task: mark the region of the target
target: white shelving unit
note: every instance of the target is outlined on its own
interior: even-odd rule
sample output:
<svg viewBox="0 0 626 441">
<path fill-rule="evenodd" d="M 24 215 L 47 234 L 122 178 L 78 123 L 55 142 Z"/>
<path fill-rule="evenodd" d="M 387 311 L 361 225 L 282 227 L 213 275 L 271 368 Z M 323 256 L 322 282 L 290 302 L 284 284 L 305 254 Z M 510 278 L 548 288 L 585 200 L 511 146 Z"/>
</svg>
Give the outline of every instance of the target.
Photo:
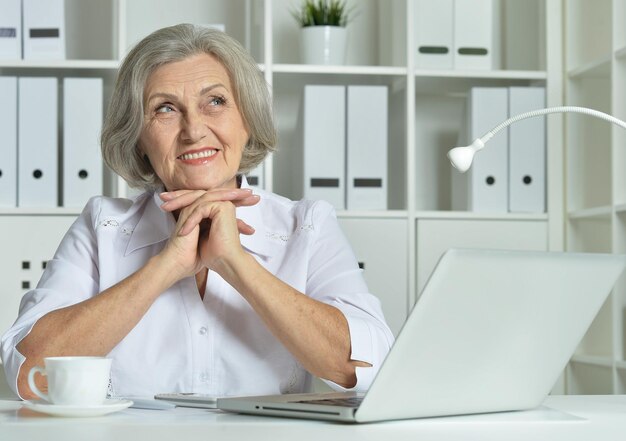
<svg viewBox="0 0 626 441">
<path fill-rule="evenodd" d="M 490 71 L 428 70 L 416 68 L 414 34 L 415 0 L 348 0 L 357 13 L 348 28 L 349 49 L 346 66 L 314 66 L 299 63 L 298 27 L 289 10 L 298 2 L 291 0 L 183 0 L 176 2 L 161 0 L 66 0 L 67 18 L 68 60 L 44 63 L 23 61 L 0 62 L 0 75 L 103 76 L 106 106 L 119 62 L 130 46 L 148 33 L 160 27 L 181 22 L 225 24 L 227 32 L 243 43 L 259 63 L 273 94 L 279 137 L 279 151 L 265 162 L 265 188 L 294 199 L 301 198 L 302 143 L 297 128 L 303 88 L 307 84 L 372 84 L 389 86 L 389 211 L 340 211 L 338 217 L 359 258 L 364 264 L 364 273 L 372 291 L 381 298 L 388 321 L 396 334 L 440 254 L 450 246 L 563 250 L 564 243 L 563 117 L 552 116 L 547 123 L 547 212 L 543 214 L 483 214 L 451 211 L 451 170 L 444 153 L 456 144 L 468 90 L 475 86 L 546 86 L 548 106 L 561 105 L 563 96 L 562 35 L 563 4 L 561 0 L 499 0 L 502 4 L 502 46 L 505 51 L 502 69 Z M 49 219 L 62 218 L 67 225 L 80 211 L 60 208 L 51 210 L 4 209 L 0 211 L 0 243 L 7 244 L 0 253 L 8 262 L 0 267 L 3 282 L 1 328 L 6 328 L 15 314 L 22 291 L 19 284 L 23 275 L 16 267 L 14 251 L 30 236 L 29 228 L 18 226 L 8 233 L 5 226 L 22 217 L 37 224 L 57 243 L 68 225 L 51 226 Z M 123 197 L 128 193 L 124 183 L 108 173 L 105 179 L 105 194 Z M 39 248 L 41 256 L 51 256 L 53 246 Z M 569 75 L 569 81 L 585 73 L 575 69 Z M 600 205 L 573 204 L 575 210 Z M 598 67 L 586 71 L 606 70 L 606 60 Z M 620 51 L 621 65 L 625 64 L 624 50 Z M 607 198 L 602 205 L 612 204 Z"/>
<path fill-rule="evenodd" d="M 573 251 L 626 253 L 626 175 L 623 168 L 626 158 L 626 134 L 623 129 L 585 117 L 571 115 L 566 118 L 565 143 L 567 147 L 567 218 L 566 227 L 567 249 Z M 626 88 L 626 32 L 622 23 L 626 15 L 626 0 L 602 0 L 591 2 L 583 0 L 565 0 L 565 16 L 566 104 L 591 107 L 612 114 L 621 119 L 626 118 L 626 105 L 623 99 Z M 578 349 L 567 373 L 567 381 L 570 393 L 626 393 L 626 308 L 626 280 L 622 278 L 604 305 Z"/>
</svg>

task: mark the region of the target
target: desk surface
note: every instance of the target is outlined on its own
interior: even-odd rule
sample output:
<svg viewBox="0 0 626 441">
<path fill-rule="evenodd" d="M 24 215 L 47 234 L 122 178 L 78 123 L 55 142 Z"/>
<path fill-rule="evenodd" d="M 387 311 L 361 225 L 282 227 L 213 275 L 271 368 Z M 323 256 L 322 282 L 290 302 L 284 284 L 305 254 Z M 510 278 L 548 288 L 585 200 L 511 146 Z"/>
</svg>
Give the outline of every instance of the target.
<svg viewBox="0 0 626 441">
<path fill-rule="evenodd" d="M 64 418 L 47 416 L 22 408 L 20 402 L 0 401 L 0 440 L 103 440 L 112 441 L 137 440 L 165 441 L 202 439 L 211 441 L 255 439 L 259 440 L 324 441 L 353 439 L 358 440 L 430 440 L 486 440 L 516 441 L 538 440 L 597 441 L 626 439 L 626 396 L 550 396 L 541 408 L 532 411 L 412 420 L 356 425 L 265 417 L 246 416 L 202 409 L 178 408 L 171 410 L 154 410 L 128 409 L 117 413 L 95 418 Z"/>
</svg>

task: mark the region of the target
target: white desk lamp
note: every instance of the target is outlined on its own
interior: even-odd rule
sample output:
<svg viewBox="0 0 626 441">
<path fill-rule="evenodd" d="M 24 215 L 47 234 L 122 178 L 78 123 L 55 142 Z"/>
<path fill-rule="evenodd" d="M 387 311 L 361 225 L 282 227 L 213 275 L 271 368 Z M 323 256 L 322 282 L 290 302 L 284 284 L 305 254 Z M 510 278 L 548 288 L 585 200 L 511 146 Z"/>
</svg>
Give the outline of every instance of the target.
<svg viewBox="0 0 626 441">
<path fill-rule="evenodd" d="M 450 150 L 447 155 L 452 165 L 461 172 L 466 172 L 471 166 L 475 153 L 482 149 L 489 140 L 499 131 L 516 122 L 525 119 L 555 113 L 580 113 L 596 117 L 613 123 L 625 129 L 626 129 L 626 122 L 602 112 L 588 108 L 571 106 L 561 106 L 541 109 L 520 114 L 506 120 L 479 138 L 475 139 L 469 146 L 456 147 Z"/>
</svg>

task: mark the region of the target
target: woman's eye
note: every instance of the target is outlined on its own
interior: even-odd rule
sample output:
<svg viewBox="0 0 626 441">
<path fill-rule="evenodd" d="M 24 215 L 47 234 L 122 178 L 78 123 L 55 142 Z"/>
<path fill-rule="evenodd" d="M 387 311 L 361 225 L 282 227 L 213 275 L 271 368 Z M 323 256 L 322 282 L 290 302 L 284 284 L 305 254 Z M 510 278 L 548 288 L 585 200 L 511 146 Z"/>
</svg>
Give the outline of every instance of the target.
<svg viewBox="0 0 626 441">
<path fill-rule="evenodd" d="M 210 101 L 210 104 L 214 106 L 219 106 L 224 104 L 225 103 L 225 99 L 222 97 L 212 97 Z"/>
<path fill-rule="evenodd" d="M 164 104 L 156 108 L 156 112 L 159 113 L 168 113 L 173 112 L 174 108 L 173 110 L 172 106 Z"/>
</svg>

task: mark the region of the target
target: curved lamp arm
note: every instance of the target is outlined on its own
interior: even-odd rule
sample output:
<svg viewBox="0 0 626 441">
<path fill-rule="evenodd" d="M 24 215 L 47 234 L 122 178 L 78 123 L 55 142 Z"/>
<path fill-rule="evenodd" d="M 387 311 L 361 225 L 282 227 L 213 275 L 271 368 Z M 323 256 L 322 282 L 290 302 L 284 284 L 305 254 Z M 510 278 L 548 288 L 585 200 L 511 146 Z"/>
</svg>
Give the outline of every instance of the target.
<svg viewBox="0 0 626 441">
<path fill-rule="evenodd" d="M 555 113 L 580 113 L 599 118 L 607 121 L 626 129 L 626 122 L 602 112 L 588 108 L 572 106 L 562 106 L 560 107 L 551 107 L 528 112 L 517 115 L 506 120 L 479 138 L 475 139 L 469 146 L 456 147 L 450 150 L 447 155 L 453 166 L 461 172 L 467 171 L 471 166 L 475 153 L 483 148 L 488 141 L 497 133 L 508 126 L 518 121 L 529 118 Z"/>
</svg>

